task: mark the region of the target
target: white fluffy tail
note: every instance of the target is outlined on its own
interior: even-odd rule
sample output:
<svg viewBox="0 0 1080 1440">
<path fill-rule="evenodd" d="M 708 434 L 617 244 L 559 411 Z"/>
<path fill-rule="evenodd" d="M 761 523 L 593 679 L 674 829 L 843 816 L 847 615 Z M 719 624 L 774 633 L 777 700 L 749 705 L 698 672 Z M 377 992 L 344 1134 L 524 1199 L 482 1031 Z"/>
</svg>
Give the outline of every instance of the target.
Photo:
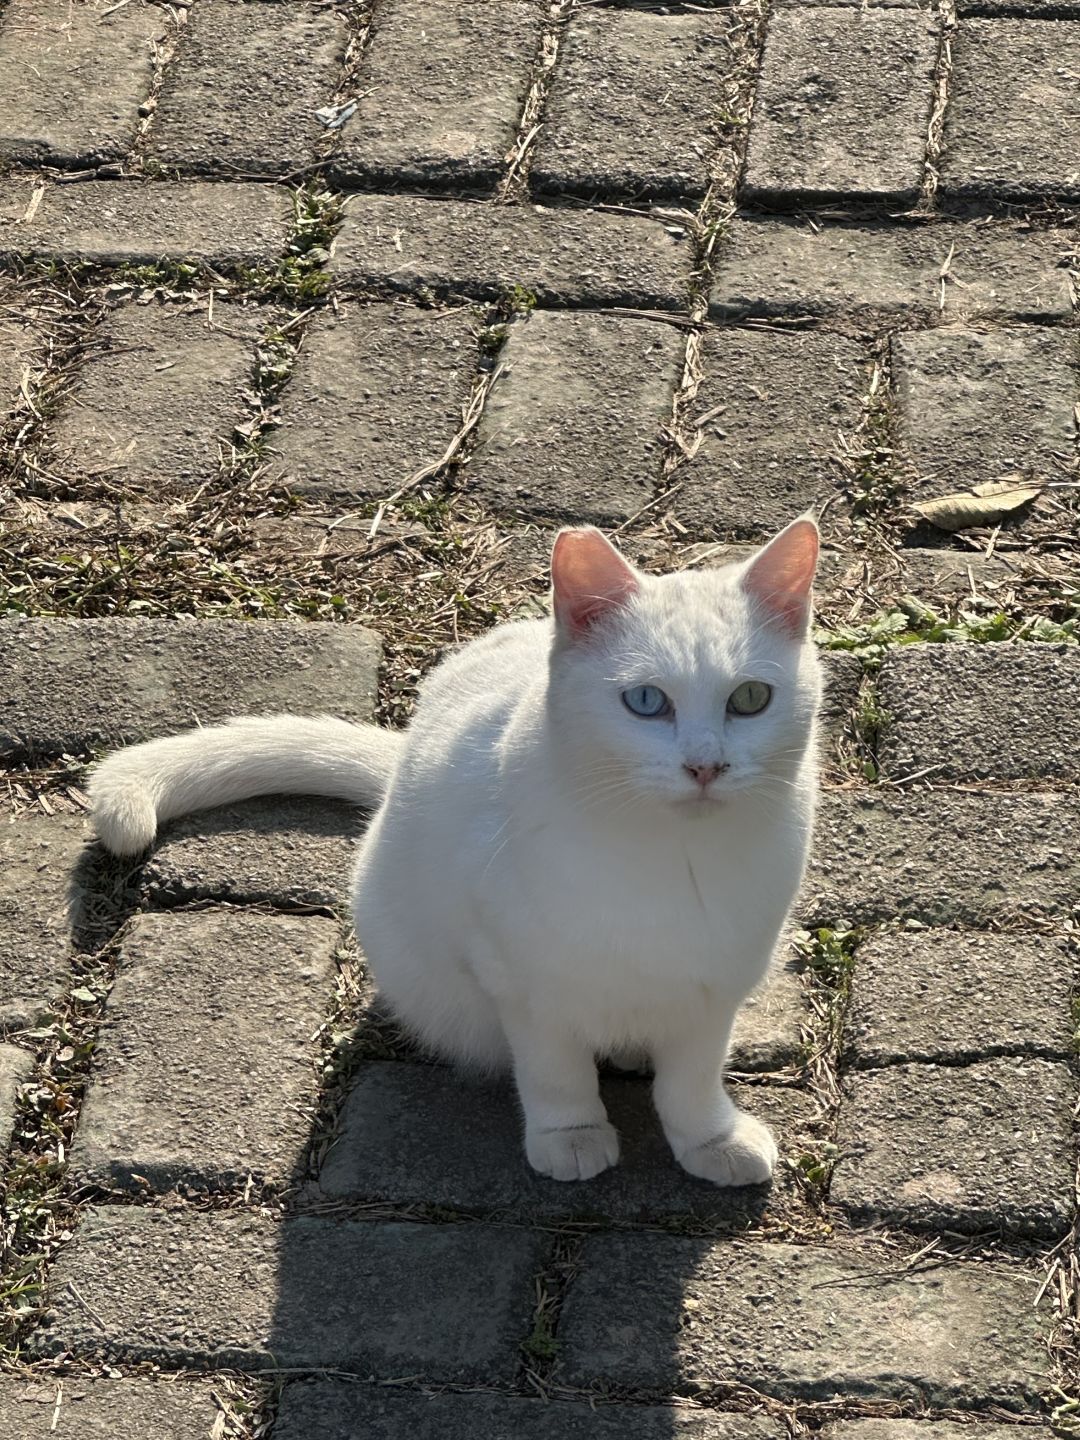
<svg viewBox="0 0 1080 1440">
<path fill-rule="evenodd" d="M 275 715 L 234 719 L 225 724 L 139 744 L 113 753 L 98 766 L 89 782 L 93 824 L 105 848 L 118 855 L 136 854 L 153 842 L 160 821 L 202 809 L 265 794 L 311 794 L 351 800 L 368 806 L 378 803 L 387 789 L 404 739 L 401 735 L 369 725 L 355 725 L 336 718 Z"/>
</svg>

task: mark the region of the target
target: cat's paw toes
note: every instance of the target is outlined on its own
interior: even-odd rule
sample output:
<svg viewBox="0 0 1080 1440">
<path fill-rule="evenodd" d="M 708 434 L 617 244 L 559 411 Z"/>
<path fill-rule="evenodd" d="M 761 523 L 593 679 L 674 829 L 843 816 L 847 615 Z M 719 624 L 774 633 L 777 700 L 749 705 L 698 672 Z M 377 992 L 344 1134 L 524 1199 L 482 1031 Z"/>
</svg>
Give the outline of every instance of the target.
<svg viewBox="0 0 1080 1440">
<path fill-rule="evenodd" d="M 526 1137 L 527 1158 L 532 1167 L 540 1173 L 560 1181 L 586 1180 L 600 1173 L 616 1163 L 619 1155 L 619 1141 L 614 1129 L 608 1122 L 564 1129 L 528 1130 Z"/>
<path fill-rule="evenodd" d="M 679 1157 L 681 1165 L 690 1173 L 720 1186 L 739 1186 L 766 1182 L 770 1179 L 778 1158 L 778 1152 L 770 1130 L 761 1122 L 741 1110 L 737 1115 L 733 1129 L 727 1133 L 690 1149 Z"/>
</svg>

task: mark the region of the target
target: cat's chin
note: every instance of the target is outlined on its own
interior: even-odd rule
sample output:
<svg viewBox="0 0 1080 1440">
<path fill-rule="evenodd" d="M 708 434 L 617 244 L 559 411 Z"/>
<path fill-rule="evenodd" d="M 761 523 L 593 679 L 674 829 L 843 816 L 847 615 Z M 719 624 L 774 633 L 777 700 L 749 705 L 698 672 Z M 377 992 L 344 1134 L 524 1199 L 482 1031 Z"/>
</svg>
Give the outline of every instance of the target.
<svg viewBox="0 0 1080 1440">
<path fill-rule="evenodd" d="M 724 804 L 728 796 L 699 791 L 688 794 L 681 794 L 673 798 L 671 802 L 673 806 L 679 813 L 701 817 L 716 814 Z"/>
</svg>

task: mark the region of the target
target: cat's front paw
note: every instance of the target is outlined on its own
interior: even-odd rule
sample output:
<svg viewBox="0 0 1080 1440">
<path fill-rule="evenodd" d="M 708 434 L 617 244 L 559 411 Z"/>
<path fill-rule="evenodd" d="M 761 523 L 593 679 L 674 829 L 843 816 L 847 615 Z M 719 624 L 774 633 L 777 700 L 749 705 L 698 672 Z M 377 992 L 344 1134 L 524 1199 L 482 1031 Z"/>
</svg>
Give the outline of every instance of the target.
<svg viewBox="0 0 1080 1440">
<path fill-rule="evenodd" d="M 619 1144 L 616 1132 L 609 1122 L 561 1129 L 526 1129 L 526 1153 L 530 1165 L 540 1173 L 560 1181 L 586 1180 L 600 1173 L 616 1163 L 619 1156 Z"/>
<path fill-rule="evenodd" d="M 694 1147 L 678 1157 L 684 1169 L 719 1186 L 739 1186 L 766 1182 L 770 1179 L 778 1158 L 777 1148 L 769 1129 L 761 1122 L 745 1112 L 737 1111 L 733 1130 Z"/>
</svg>

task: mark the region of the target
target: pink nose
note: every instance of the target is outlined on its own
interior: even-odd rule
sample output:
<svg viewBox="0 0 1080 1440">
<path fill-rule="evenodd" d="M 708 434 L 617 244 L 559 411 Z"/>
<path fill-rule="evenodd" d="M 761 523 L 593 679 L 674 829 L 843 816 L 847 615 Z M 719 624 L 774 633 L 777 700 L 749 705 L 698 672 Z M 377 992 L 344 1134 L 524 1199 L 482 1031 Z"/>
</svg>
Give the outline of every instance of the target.
<svg viewBox="0 0 1080 1440">
<path fill-rule="evenodd" d="M 706 765 L 697 765 L 686 763 L 683 767 L 685 771 L 693 777 L 703 789 L 707 786 L 729 767 L 725 765 L 710 764 Z"/>
</svg>

